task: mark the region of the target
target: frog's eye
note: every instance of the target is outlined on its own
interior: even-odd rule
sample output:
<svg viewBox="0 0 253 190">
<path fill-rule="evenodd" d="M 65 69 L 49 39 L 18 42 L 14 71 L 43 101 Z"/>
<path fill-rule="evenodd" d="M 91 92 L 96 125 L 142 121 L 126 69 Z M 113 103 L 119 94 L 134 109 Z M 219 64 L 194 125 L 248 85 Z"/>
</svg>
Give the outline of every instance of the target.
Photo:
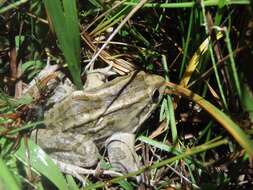
<svg viewBox="0 0 253 190">
<path fill-rule="evenodd" d="M 159 99 L 160 93 L 158 89 L 154 89 L 154 91 L 152 93 L 152 101 L 156 103 L 157 101 L 158 103 Z"/>
</svg>

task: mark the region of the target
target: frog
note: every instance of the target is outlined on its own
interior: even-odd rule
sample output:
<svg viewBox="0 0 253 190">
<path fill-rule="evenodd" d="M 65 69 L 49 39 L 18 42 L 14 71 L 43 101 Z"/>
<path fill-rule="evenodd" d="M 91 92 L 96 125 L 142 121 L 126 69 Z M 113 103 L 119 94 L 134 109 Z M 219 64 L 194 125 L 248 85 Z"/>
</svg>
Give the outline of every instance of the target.
<svg viewBox="0 0 253 190">
<path fill-rule="evenodd" d="M 147 73 L 143 71 L 135 71 L 124 76 L 120 76 L 107 82 L 99 73 L 93 72 L 87 75 L 87 83 L 82 90 L 77 90 L 72 86 L 65 84 L 60 85 L 55 89 L 55 93 L 49 100 L 53 105 L 44 114 L 44 127 L 39 129 L 32 133 L 32 137 L 44 151 L 48 153 L 51 158 L 60 162 L 84 168 L 90 168 L 96 165 L 100 157 L 100 152 L 102 148 L 107 147 L 109 160 L 114 168 L 118 171 L 125 173 L 134 172 L 141 166 L 137 155 L 134 149 L 135 135 L 145 121 L 149 118 L 151 114 L 157 107 L 162 98 L 165 89 L 164 84 L 164 78 L 158 75 Z"/>
</svg>

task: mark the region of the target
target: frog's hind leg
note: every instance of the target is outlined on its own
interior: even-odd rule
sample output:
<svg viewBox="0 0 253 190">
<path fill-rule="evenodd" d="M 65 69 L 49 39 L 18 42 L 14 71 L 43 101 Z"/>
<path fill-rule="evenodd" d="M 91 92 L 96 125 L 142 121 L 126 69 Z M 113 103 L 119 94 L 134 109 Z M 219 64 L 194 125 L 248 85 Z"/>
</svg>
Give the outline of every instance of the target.
<svg viewBox="0 0 253 190">
<path fill-rule="evenodd" d="M 40 129 L 36 132 L 32 132 L 31 136 L 44 151 L 50 155 L 50 157 L 56 160 L 77 166 L 82 167 L 91 167 L 95 165 L 98 161 L 99 153 L 97 148 L 93 141 L 89 138 L 82 134 L 77 134 L 68 132 L 64 132 L 47 129 Z"/>
<path fill-rule="evenodd" d="M 141 165 L 137 155 L 134 149 L 135 135 L 130 133 L 114 133 L 108 140 L 107 138 L 106 145 L 109 159 L 112 166 L 115 170 L 124 173 L 128 173 L 137 171 L 140 167 Z M 137 176 L 137 181 L 140 182 L 141 180 L 140 176 Z"/>
</svg>

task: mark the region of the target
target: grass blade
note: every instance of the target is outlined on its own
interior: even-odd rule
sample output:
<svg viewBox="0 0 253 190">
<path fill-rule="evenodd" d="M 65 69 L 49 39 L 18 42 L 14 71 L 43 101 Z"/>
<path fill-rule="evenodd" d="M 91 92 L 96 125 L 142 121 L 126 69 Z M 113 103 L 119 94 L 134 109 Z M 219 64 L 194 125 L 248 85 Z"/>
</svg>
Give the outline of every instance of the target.
<svg viewBox="0 0 253 190">
<path fill-rule="evenodd" d="M 60 0 L 53 0 L 55 1 L 48 0 L 44 0 L 45 5 L 49 16 L 51 20 L 55 31 L 59 41 L 59 46 L 63 53 L 68 65 L 68 68 L 72 76 L 74 82 L 78 89 L 82 89 L 82 82 L 80 76 L 81 71 L 80 66 L 80 39 L 78 25 L 77 12 L 76 8 L 75 1 L 63 1 L 63 8 Z"/>
<path fill-rule="evenodd" d="M 202 42 L 198 49 L 194 54 L 191 59 L 188 65 L 180 82 L 180 85 L 184 87 L 187 87 L 190 80 L 194 71 L 195 71 L 197 67 L 200 62 L 200 59 L 203 54 L 208 50 L 208 48 L 210 41 L 210 37 L 208 37 Z M 220 31 L 216 36 L 217 40 L 221 39 L 223 36 L 223 35 Z"/>
<path fill-rule="evenodd" d="M 236 67 L 235 61 L 233 55 L 232 47 L 231 42 L 229 37 L 229 33 L 227 29 L 228 28 L 223 28 L 223 29 L 225 33 L 225 39 L 227 40 L 225 40 L 229 54 L 230 61 L 230 65 L 232 72 L 232 77 L 233 77 L 236 89 L 238 95 L 240 100 L 242 100 L 242 96 L 240 84 L 239 78 Z"/>
<path fill-rule="evenodd" d="M 27 145 L 28 143 L 30 158 L 30 164 L 32 168 L 33 168 L 45 176 L 57 187 L 61 190 L 67 190 L 67 184 L 62 174 L 58 168 L 45 152 L 38 146 L 35 144 L 30 140 L 29 139 Z M 25 163 L 27 163 L 27 153 L 28 149 L 26 147 L 24 140 L 22 140 L 19 148 L 16 152 L 15 154 L 18 159 Z"/>
<path fill-rule="evenodd" d="M 18 190 L 20 189 L 20 188 L 17 183 L 15 179 L 12 174 L 7 167 L 1 157 L 0 158 L 0 189 Z"/>
<path fill-rule="evenodd" d="M 169 121 L 170 129 L 171 127 L 172 136 L 172 140 L 174 144 L 176 143 L 178 139 L 178 135 L 177 130 L 175 116 L 173 103 L 171 98 L 168 94 L 167 97 L 167 105 L 164 106 L 167 106 L 168 111 L 169 115 L 169 118 L 166 113 L 167 119 Z M 166 72 L 165 80 L 168 82 L 169 82 L 169 78 L 168 74 L 169 72 L 168 65 L 166 60 L 166 56 L 164 55 L 162 55 L 162 60 L 163 66 Z"/>
<path fill-rule="evenodd" d="M 148 8 L 153 8 L 151 9 L 158 8 L 173 8 L 171 9 L 178 8 L 191 8 L 195 6 L 196 6 L 196 1 L 193 1 L 189 2 L 184 2 L 166 3 L 145 3 L 143 7 Z M 230 1 L 226 1 L 225 5 L 249 5 L 250 3 L 250 1 L 248 0 L 228 0 Z M 217 0 L 208 0 L 204 1 L 204 6 L 219 6 L 219 1 Z M 135 6 L 139 3 L 135 2 L 125 2 L 124 4 L 126 5 Z"/>
<path fill-rule="evenodd" d="M 16 2 L 15 2 L 8 5 L 9 6 L 1 7 L 0 10 L 0 14 L 6 13 L 5 12 L 15 8 L 15 9 L 22 5 L 23 4 L 29 1 L 27 0 L 21 0 Z M 1 3 L 3 2 L 0 2 L 0 7 L 2 4 Z"/>
</svg>

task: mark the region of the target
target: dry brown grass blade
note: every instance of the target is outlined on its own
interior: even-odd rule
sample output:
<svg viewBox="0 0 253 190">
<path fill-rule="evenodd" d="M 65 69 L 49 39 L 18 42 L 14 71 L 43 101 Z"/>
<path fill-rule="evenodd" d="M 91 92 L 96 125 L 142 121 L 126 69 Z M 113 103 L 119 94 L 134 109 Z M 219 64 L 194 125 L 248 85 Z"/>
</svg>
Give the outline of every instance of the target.
<svg viewBox="0 0 253 190">
<path fill-rule="evenodd" d="M 92 58 L 89 64 L 89 65 L 93 64 L 93 63 L 97 58 L 99 55 L 109 43 L 119 31 L 132 16 L 149 0 L 141 0 L 130 12 L 122 21 L 118 26 L 112 33 L 102 46 Z"/>
<path fill-rule="evenodd" d="M 100 54 L 98 55 L 100 59 L 109 65 L 111 65 L 115 70 L 117 72 L 121 75 L 123 75 L 131 71 L 135 70 L 135 66 L 132 64 L 126 61 L 121 59 L 113 58 L 107 51 L 103 50 L 102 50 Z M 88 46 L 93 52 L 96 52 L 96 48 L 88 34 L 86 32 L 82 32 L 81 37 L 81 38 Z"/>
</svg>

